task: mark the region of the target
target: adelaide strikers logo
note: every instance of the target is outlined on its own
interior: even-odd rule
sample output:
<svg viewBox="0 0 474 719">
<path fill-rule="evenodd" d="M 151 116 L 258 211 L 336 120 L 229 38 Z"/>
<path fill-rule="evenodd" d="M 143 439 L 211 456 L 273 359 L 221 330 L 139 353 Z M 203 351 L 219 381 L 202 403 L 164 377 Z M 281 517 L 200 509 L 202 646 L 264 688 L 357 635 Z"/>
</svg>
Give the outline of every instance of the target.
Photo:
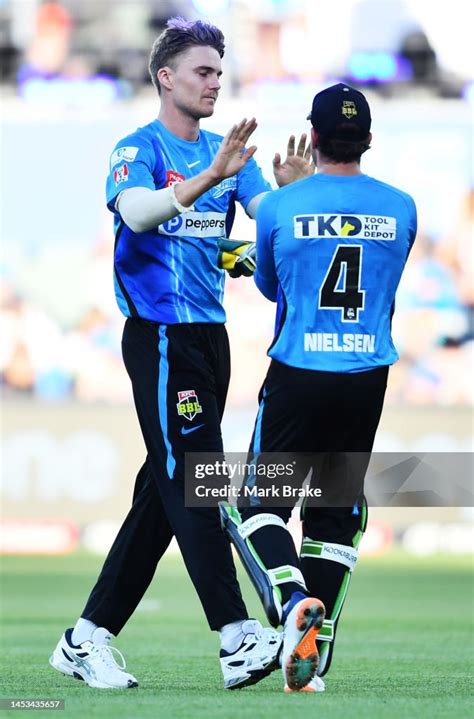
<svg viewBox="0 0 474 719">
<path fill-rule="evenodd" d="M 188 390 L 186 391 L 179 391 L 178 395 L 177 412 L 180 417 L 184 417 L 190 421 L 192 421 L 197 414 L 202 413 L 202 408 L 200 404 L 195 390 Z"/>
</svg>

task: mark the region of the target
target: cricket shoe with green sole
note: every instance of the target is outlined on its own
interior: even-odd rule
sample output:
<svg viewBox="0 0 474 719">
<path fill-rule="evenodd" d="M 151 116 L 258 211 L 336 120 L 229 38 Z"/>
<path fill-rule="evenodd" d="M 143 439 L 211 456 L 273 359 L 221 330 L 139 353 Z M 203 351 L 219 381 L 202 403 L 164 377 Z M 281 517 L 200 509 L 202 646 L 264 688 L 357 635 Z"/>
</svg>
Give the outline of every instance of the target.
<svg viewBox="0 0 474 719">
<path fill-rule="evenodd" d="M 316 641 L 319 632 L 323 624 L 325 613 L 325 606 L 319 599 L 305 596 L 302 592 L 294 592 L 288 605 L 285 609 L 284 620 L 283 643 L 281 658 L 281 664 L 286 686 L 291 690 L 301 690 L 314 678 L 318 667 L 319 658 Z"/>
</svg>

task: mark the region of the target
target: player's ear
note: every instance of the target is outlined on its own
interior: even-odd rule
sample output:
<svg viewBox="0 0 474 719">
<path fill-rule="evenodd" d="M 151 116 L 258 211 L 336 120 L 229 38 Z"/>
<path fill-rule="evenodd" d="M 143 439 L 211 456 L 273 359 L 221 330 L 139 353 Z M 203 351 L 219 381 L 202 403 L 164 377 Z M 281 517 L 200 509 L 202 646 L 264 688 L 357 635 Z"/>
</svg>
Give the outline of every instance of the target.
<svg viewBox="0 0 474 719">
<path fill-rule="evenodd" d="M 368 136 L 367 137 L 366 144 L 369 145 L 371 144 L 372 140 L 372 133 L 369 132 Z"/>
<path fill-rule="evenodd" d="M 312 127 L 311 132 L 311 139 L 312 147 L 313 149 L 317 148 L 317 145 L 319 137 L 318 132 L 314 129 L 316 128 Z"/>
<path fill-rule="evenodd" d="M 161 86 L 170 91 L 173 87 L 173 71 L 168 65 L 159 69 L 157 73 L 157 79 Z"/>
</svg>

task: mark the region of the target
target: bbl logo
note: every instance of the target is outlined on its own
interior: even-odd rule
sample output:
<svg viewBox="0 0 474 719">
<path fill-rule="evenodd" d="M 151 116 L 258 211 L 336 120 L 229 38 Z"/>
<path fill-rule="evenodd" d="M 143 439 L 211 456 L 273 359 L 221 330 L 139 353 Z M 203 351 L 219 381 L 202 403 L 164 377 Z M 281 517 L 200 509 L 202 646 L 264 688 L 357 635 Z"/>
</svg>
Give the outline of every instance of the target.
<svg viewBox="0 0 474 719">
<path fill-rule="evenodd" d="M 178 394 L 177 412 L 180 417 L 184 417 L 190 421 L 192 421 L 197 414 L 203 411 L 196 394 L 195 390 L 179 391 Z"/>
<path fill-rule="evenodd" d="M 349 119 L 353 117 L 357 116 L 357 110 L 354 102 L 352 101 L 343 101 L 341 111 L 344 116 Z"/>
</svg>

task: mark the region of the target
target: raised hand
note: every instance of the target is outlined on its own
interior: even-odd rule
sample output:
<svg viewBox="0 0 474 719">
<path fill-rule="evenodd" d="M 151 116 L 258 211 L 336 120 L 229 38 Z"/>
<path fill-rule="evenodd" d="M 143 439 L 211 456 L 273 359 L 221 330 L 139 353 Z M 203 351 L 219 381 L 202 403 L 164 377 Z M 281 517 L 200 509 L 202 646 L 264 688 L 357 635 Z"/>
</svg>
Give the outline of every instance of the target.
<svg viewBox="0 0 474 719">
<path fill-rule="evenodd" d="M 303 133 L 300 138 L 295 155 L 295 136 L 291 135 L 288 142 L 287 151 L 287 156 L 284 163 L 282 163 L 280 154 L 276 152 L 273 162 L 273 170 L 276 181 L 279 187 L 286 185 L 314 174 L 315 167 L 311 153 L 311 142 L 306 147 L 307 134 Z"/>
<path fill-rule="evenodd" d="M 221 144 L 218 152 L 209 168 L 209 170 L 218 181 L 232 176 L 239 172 L 258 149 L 255 145 L 250 147 L 244 152 L 243 151 L 250 136 L 255 130 L 258 125 L 254 117 L 251 120 L 243 119 L 239 124 L 232 127 L 225 136 Z"/>
</svg>

